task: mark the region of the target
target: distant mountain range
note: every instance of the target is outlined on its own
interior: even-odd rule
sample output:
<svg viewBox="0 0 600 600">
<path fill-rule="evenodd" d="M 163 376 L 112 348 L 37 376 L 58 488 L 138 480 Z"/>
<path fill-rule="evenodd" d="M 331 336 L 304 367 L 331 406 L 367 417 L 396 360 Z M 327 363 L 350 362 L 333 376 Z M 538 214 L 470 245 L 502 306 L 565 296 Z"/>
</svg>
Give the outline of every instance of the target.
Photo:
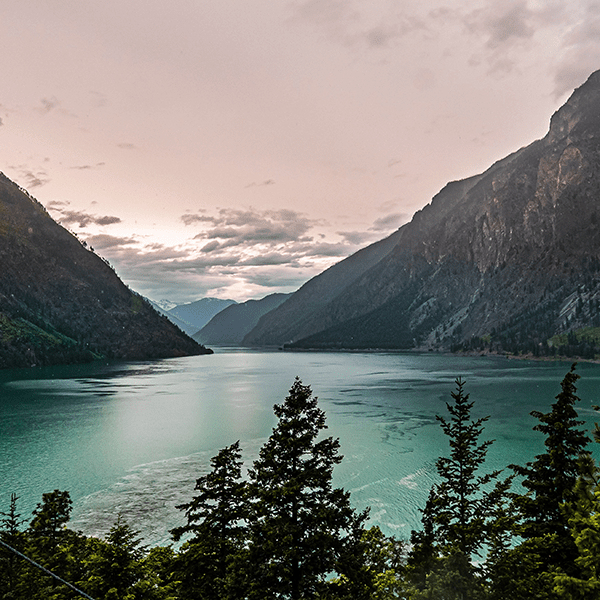
<svg viewBox="0 0 600 600">
<path fill-rule="evenodd" d="M 193 302 L 179 305 L 164 300 L 160 303 L 156 302 L 152 302 L 155 308 L 175 324 L 183 331 L 191 336 L 197 333 L 218 313 L 229 306 L 236 303 L 236 301 L 229 299 L 210 298 L 203 298 Z M 171 306 L 167 310 L 162 306 Z"/>
<path fill-rule="evenodd" d="M 167 319 L 156 312 L 147 301 L 124 285 L 110 266 L 69 232 L 51 218 L 41 204 L 0 172 L 0 368 L 89 361 L 98 358 L 144 359 L 203 354 L 212 352 L 185 335 Z"/>
<path fill-rule="evenodd" d="M 338 349 L 357 348 L 500 351 L 545 354 L 565 351 L 586 355 L 600 350 L 600 74 L 596 71 L 552 117 L 548 135 L 502 159 L 477 176 L 448 184 L 407 224 L 387 238 L 360 251 L 307 282 L 284 303 L 262 317 L 256 327 L 243 338 L 247 346 L 285 345 L 292 348 Z"/>
<path fill-rule="evenodd" d="M 283 303 L 291 294 L 272 294 L 260 300 L 249 300 L 243 303 L 230 305 L 214 316 L 202 329 L 191 337 L 200 343 L 218 346 L 240 346 L 244 337 L 256 326 L 260 318 Z"/>
</svg>

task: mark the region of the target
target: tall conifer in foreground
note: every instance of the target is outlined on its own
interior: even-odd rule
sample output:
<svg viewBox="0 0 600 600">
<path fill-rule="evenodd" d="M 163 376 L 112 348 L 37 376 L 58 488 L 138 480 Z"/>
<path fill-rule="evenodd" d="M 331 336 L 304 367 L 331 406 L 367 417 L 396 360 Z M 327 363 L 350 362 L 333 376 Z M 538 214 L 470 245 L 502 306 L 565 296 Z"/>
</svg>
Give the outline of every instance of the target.
<svg viewBox="0 0 600 600">
<path fill-rule="evenodd" d="M 333 573 L 344 572 L 340 562 L 344 555 L 351 555 L 347 546 L 359 542 L 366 513 L 357 515 L 350 504 L 348 492 L 332 486 L 333 467 L 343 459 L 339 453 L 339 441 L 330 437 L 318 440 L 319 434 L 326 428 L 325 414 L 318 406 L 309 386 L 304 386 L 297 377 L 282 405 L 275 405 L 274 411 L 279 420 L 270 437 L 263 447 L 249 474 L 253 506 L 249 524 L 250 588 L 249 597 L 264 600 L 273 598 L 308 599 L 317 597 L 327 586 L 327 579 Z"/>
<path fill-rule="evenodd" d="M 579 400 L 575 384 L 579 377 L 575 372 L 575 363 L 561 382 L 561 390 L 549 413 L 534 411 L 530 414 L 540 421 L 533 429 L 544 434 L 546 451 L 524 466 L 510 465 L 516 474 L 523 478 L 521 484 L 527 493 L 514 495 L 514 505 L 519 521 L 514 531 L 522 540 L 518 545 L 499 557 L 495 565 L 495 597 L 529 600 L 532 596 L 541 600 L 557 598 L 555 587 L 555 576 L 562 574 L 578 577 L 580 569 L 577 563 L 578 551 L 569 526 L 567 513 L 562 508 L 564 502 L 569 503 L 575 499 L 576 483 L 581 471 L 581 461 L 586 462 L 591 454 L 586 448 L 590 440 L 580 428 L 584 422 L 579 420 L 575 405 Z"/>
<path fill-rule="evenodd" d="M 248 500 L 246 483 L 241 479 L 242 461 L 239 441 L 221 450 L 211 461 L 212 471 L 197 479 L 195 488 L 198 492 L 192 501 L 177 507 L 185 512 L 187 523 L 171 531 L 176 542 L 184 537 L 191 536 L 183 546 L 176 561 L 176 570 L 180 583 L 179 592 L 182 599 L 220 600 L 238 597 L 237 580 L 233 563 L 245 544 Z"/>
<path fill-rule="evenodd" d="M 492 440 L 479 442 L 487 417 L 471 420 L 471 409 L 475 403 L 469 401 L 469 395 L 464 392 L 464 381 L 459 377 L 456 381 L 456 391 L 450 393 L 454 403 L 445 403 L 451 418 L 436 417 L 449 441 L 451 456 L 438 458 L 436 468 L 442 482 L 433 486 L 423 513 L 423 530 L 412 534 L 413 549 L 409 561 L 417 590 L 412 590 L 415 598 L 443 597 L 454 598 L 480 598 L 484 593 L 482 580 L 471 563 L 471 555 L 480 553 L 491 542 L 493 527 L 502 513 L 507 491 L 511 482 L 510 478 L 502 481 L 497 480 L 501 472 L 480 473 Z"/>
</svg>

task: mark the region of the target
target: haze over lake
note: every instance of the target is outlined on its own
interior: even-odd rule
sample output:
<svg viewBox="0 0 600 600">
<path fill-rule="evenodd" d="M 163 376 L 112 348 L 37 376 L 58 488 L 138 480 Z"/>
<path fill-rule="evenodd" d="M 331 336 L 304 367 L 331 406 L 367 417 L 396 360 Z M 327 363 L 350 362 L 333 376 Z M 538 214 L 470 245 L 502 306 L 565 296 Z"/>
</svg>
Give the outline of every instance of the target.
<svg viewBox="0 0 600 600">
<path fill-rule="evenodd" d="M 352 492 L 352 503 L 359 509 L 371 506 L 371 523 L 402 538 L 419 525 L 419 512 L 436 477 L 434 463 L 449 448 L 434 415 L 443 414 L 457 375 L 463 377 L 474 404 L 473 417 L 491 415 L 482 439 L 497 439 L 488 454 L 488 469 L 526 462 L 543 450 L 543 436 L 531 430 L 537 422 L 528 414 L 532 409 L 547 412 L 571 363 L 520 361 L 491 357 L 462 357 L 434 354 L 368 353 L 294 353 L 220 349 L 214 355 L 147 362 L 109 363 L 4 371 L 0 373 L 0 510 L 7 510 L 11 491 L 18 494 L 21 515 L 28 517 L 43 493 L 54 489 L 69 490 L 75 503 L 71 526 L 92 535 L 106 532 L 120 512 L 152 544 L 169 542 L 168 531 L 182 518 L 174 506 L 191 498 L 196 478 L 207 471 L 210 459 L 224 446 L 240 440 L 249 466 L 276 423 L 271 407 L 284 399 L 296 376 L 312 388 L 327 416 L 328 434 L 339 438 L 344 459 L 335 469 L 335 483 Z M 600 365 L 579 363 L 579 414 L 590 430 L 596 417 L 590 405 L 599 404 Z"/>
</svg>

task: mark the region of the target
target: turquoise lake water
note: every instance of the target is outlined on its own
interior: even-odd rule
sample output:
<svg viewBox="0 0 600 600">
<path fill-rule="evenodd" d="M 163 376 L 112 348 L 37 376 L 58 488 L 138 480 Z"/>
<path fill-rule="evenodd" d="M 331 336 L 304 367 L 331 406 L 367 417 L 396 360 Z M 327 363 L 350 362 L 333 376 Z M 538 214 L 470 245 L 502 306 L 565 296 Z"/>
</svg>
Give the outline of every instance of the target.
<svg viewBox="0 0 600 600">
<path fill-rule="evenodd" d="M 102 536 L 120 513 L 150 544 L 169 542 L 168 530 L 181 522 L 181 515 L 173 506 L 191 499 L 196 478 L 208 471 L 210 458 L 225 446 L 240 440 L 249 466 L 276 423 L 271 407 L 284 399 L 296 376 L 312 388 L 327 416 L 328 434 L 339 438 L 344 459 L 335 469 L 335 484 L 351 491 L 353 504 L 360 509 L 371 506 L 371 523 L 380 525 L 385 532 L 406 538 L 419 524 L 421 508 L 436 477 L 434 463 L 438 456 L 447 454 L 448 444 L 434 415 L 443 414 L 457 375 L 463 377 L 474 404 L 473 417 L 491 415 L 482 439 L 496 439 L 488 453 L 487 469 L 501 468 L 511 463 L 524 463 L 543 450 L 543 436 L 531 430 L 537 421 L 528 415 L 533 410 L 548 411 L 571 364 L 510 360 L 492 357 L 463 357 L 429 354 L 365 353 L 296 353 L 217 349 L 214 355 L 146 362 L 94 363 L 89 365 L 0 371 L 0 510 L 7 510 L 11 492 L 18 494 L 20 512 L 27 518 L 43 494 L 54 489 L 69 490 L 75 504 L 71 527 Z M 590 431 L 597 416 L 590 406 L 600 403 L 600 365 L 580 363 L 578 388 L 580 416 Z"/>
</svg>

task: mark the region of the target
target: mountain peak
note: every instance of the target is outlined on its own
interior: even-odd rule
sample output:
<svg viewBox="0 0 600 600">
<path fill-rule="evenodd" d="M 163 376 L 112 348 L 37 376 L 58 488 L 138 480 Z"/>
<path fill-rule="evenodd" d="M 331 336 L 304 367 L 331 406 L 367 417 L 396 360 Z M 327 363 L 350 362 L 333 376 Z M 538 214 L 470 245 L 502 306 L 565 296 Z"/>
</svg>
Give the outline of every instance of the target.
<svg viewBox="0 0 600 600">
<path fill-rule="evenodd" d="M 479 348 L 508 351 L 549 352 L 553 338 L 591 326 L 600 328 L 600 208 L 597 191 L 600 187 L 600 71 L 596 71 L 553 116 L 547 136 L 503 158 L 479 175 L 448 184 L 407 224 L 386 240 L 364 249 L 308 282 L 281 306 L 262 318 L 243 342 L 250 345 L 289 344 L 293 347 L 326 348 L 420 348 L 424 349 Z"/>
<path fill-rule="evenodd" d="M 551 119 L 549 132 L 546 139 L 552 144 L 568 139 L 575 127 L 588 128 L 599 119 L 598 108 L 600 104 L 600 69 L 591 74 L 587 80 L 580 87 L 576 88 L 567 101 L 559 110 L 555 112 Z"/>
</svg>

